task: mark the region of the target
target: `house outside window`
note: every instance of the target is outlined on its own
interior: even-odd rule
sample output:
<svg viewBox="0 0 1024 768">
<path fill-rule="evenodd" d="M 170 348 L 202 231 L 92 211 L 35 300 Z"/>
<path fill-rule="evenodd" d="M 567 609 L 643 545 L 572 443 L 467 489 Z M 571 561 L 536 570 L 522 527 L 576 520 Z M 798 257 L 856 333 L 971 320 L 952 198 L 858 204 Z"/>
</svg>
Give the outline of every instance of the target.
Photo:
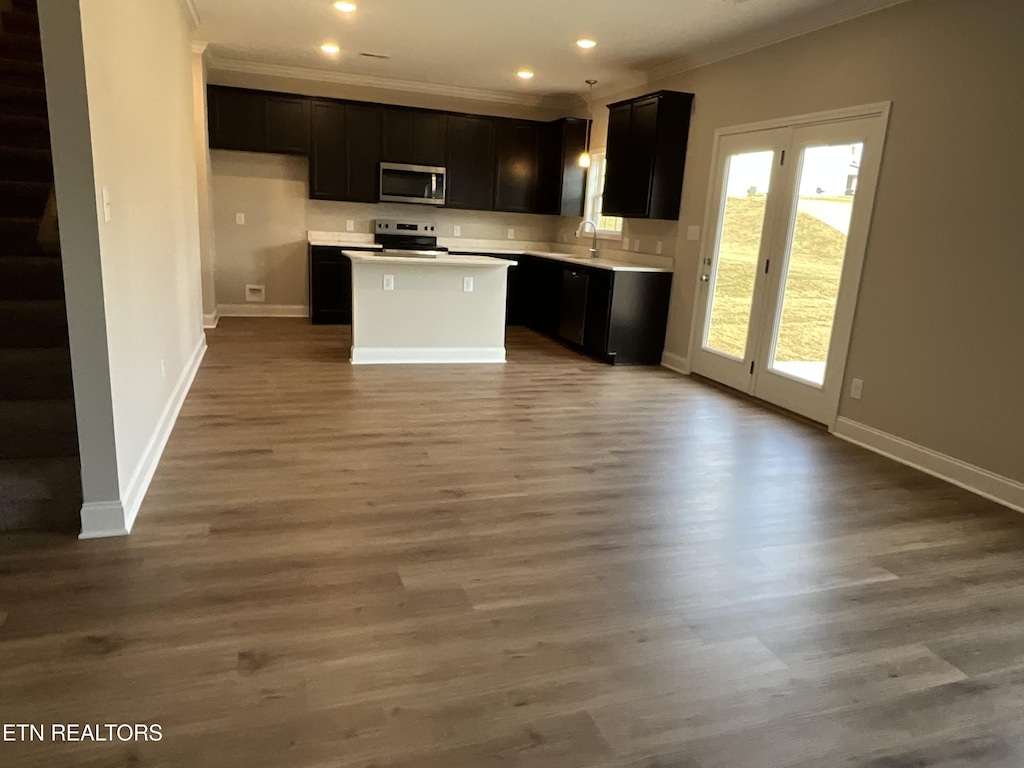
<svg viewBox="0 0 1024 768">
<path fill-rule="evenodd" d="M 598 226 L 598 236 L 607 239 L 622 239 L 623 219 L 618 217 L 606 216 L 601 213 L 603 206 L 603 194 L 607 166 L 605 153 L 593 153 L 591 167 L 588 176 L 588 182 L 586 206 L 586 218 L 596 222 Z"/>
</svg>

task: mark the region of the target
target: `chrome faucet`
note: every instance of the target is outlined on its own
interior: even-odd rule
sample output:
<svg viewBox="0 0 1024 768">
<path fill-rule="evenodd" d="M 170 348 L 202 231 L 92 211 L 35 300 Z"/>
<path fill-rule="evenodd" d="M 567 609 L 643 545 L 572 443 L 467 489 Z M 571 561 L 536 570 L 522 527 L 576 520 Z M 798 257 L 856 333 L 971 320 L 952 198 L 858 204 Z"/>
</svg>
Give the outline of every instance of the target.
<svg viewBox="0 0 1024 768">
<path fill-rule="evenodd" d="M 578 239 L 585 233 L 587 225 L 590 225 L 593 229 L 593 238 L 592 245 L 589 250 L 591 258 L 596 258 L 598 255 L 598 226 L 593 220 L 585 219 L 579 226 L 576 231 L 575 235 Z"/>
</svg>

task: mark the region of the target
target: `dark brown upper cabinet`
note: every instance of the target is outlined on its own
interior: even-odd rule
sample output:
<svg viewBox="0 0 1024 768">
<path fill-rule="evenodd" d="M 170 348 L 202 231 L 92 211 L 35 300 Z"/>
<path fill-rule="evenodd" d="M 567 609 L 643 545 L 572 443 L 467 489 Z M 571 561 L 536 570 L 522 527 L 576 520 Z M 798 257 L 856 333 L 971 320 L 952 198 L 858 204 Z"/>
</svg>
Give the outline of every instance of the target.
<svg viewBox="0 0 1024 768">
<path fill-rule="evenodd" d="M 497 169 L 494 208 L 499 211 L 532 213 L 537 211 L 542 131 L 544 124 L 520 120 L 496 119 L 496 165 Z"/>
<path fill-rule="evenodd" d="M 378 201 L 378 169 L 380 164 L 382 115 L 378 105 L 320 100 L 312 101 L 312 136 L 310 156 L 310 198 L 315 199 L 374 203 Z"/>
<path fill-rule="evenodd" d="M 579 158 L 586 148 L 588 121 L 574 118 L 565 118 L 548 124 L 544 132 L 540 172 L 540 184 L 537 203 L 537 212 L 547 214 L 578 217 L 584 216 L 587 178 L 587 171 L 579 166 Z"/>
<path fill-rule="evenodd" d="M 382 160 L 386 162 L 399 163 L 427 166 L 444 166 L 446 161 L 447 137 L 447 117 L 444 113 L 399 107 L 387 106 L 383 108 L 383 131 Z"/>
<path fill-rule="evenodd" d="M 215 86 L 210 86 L 208 92 L 208 104 L 210 139 L 210 148 L 285 154 L 306 154 L 309 149 L 310 119 L 308 99 L 255 91 Z"/>
<path fill-rule="evenodd" d="M 492 118 L 466 115 L 449 115 L 447 129 L 447 200 L 446 207 L 475 210 L 492 210 L 494 206 L 496 166 L 495 143 L 495 122 Z"/>
<path fill-rule="evenodd" d="M 680 207 L 693 96 L 689 93 L 664 91 L 610 105 L 607 145 L 607 167 L 603 211 L 604 215 L 639 218 L 678 220 Z"/>
</svg>

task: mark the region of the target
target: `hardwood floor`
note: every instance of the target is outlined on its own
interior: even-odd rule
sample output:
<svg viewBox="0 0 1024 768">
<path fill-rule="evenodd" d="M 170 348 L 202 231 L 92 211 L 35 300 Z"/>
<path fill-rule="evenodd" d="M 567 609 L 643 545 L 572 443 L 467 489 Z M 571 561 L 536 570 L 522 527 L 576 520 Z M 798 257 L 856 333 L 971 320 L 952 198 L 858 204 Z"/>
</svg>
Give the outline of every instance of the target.
<svg viewBox="0 0 1024 768">
<path fill-rule="evenodd" d="M 85 542 L 21 535 L 0 539 L 0 721 L 7 723 L 160 723 L 160 743 L 0 743 L 1 766 L 401 768 L 999 768 L 1024 765 L 1024 517 L 830 437 L 820 430 L 666 370 L 603 367 L 524 330 L 510 332 L 510 363 L 503 367 L 352 367 L 345 362 L 347 331 L 282 320 L 222 320 L 130 539 Z"/>
</svg>

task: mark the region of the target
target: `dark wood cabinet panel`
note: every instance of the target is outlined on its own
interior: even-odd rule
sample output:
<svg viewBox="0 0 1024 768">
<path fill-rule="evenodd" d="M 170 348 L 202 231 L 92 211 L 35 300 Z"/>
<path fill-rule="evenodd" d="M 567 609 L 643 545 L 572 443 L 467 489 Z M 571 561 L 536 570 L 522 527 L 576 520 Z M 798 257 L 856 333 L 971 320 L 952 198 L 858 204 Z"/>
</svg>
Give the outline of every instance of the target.
<svg viewBox="0 0 1024 768">
<path fill-rule="evenodd" d="M 609 130 L 607 144 L 607 171 L 604 195 L 604 214 L 624 217 L 678 220 L 680 206 L 693 94 L 664 91 L 625 102 L 610 105 Z"/>
<path fill-rule="evenodd" d="M 327 200 L 345 200 L 348 193 L 348 169 L 345 137 L 346 131 L 346 112 L 344 103 L 329 101 L 314 101 L 311 106 L 311 145 L 309 169 L 310 175 L 309 193 L 312 199 Z"/>
<path fill-rule="evenodd" d="M 672 273 L 614 271 L 583 265 L 569 265 L 560 261 L 537 256 L 519 257 L 520 267 L 515 287 L 516 303 L 512 316 L 533 330 L 562 340 L 573 347 L 603 361 L 616 364 L 659 365 L 663 353 L 672 280 Z"/>
<path fill-rule="evenodd" d="M 379 164 L 381 160 L 381 145 L 382 111 L 378 105 L 354 103 L 345 104 L 346 121 L 345 144 L 348 168 L 348 188 L 346 201 L 374 203 L 379 201 Z"/>
<path fill-rule="evenodd" d="M 603 203 L 603 212 L 610 215 L 619 215 L 629 206 L 629 192 L 632 186 L 631 176 L 630 137 L 632 117 L 632 103 L 610 107 L 607 138 L 606 175 Z"/>
<path fill-rule="evenodd" d="M 448 115 L 438 112 L 418 112 L 414 121 L 414 163 L 427 166 L 444 166 L 447 152 L 447 131 Z"/>
<path fill-rule="evenodd" d="M 447 116 L 443 113 L 397 107 L 383 107 L 383 121 L 382 160 L 386 162 L 403 163 L 428 166 L 443 166 L 446 159 L 446 138 Z"/>
<path fill-rule="evenodd" d="M 381 112 L 379 106 L 318 100 L 312 104 L 312 140 L 310 162 L 310 196 L 314 199 L 337 200 L 372 203 L 378 201 L 378 169 L 380 160 Z"/>
<path fill-rule="evenodd" d="M 342 254 L 340 248 L 314 246 L 310 246 L 310 316 L 313 324 L 352 324 L 352 272 L 350 259 Z"/>
<path fill-rule="evenodd" d="M 208 90 L 208 111 L 210 142 L 211 148 L 241 151 L 266 152 L 266 96 L 261 92 L 239 89 L 210 86 Z"/>
<path fill-rule="evenodd" d="M 450 115 L 447 122 L 447 156 L 446 161 L 448 178 L 447 207 L 474 210 L 490 210 L 494 207 L 495 187 L 495 122 L 490 118 L 474 116 Z"/>
<path fill-rule="evenodd" d="M 499 211 L 528 213 L 536 211 L 540 156 L 540 145 L 541 131 L 540 124 L 523 121 L 497 120 L 496 135 L 497 170 L 494 208 Z"/>
<path fill-rule="evenodd" d="M 537 200 L 537 213 L 578 217 L 584 216 L 587 175 L 587 171 L 579 166 L 579 158 L 586 148 L 588 121 L 574 118 L 568 118 L 548 123 L 543 132 L 540 171 L 540 181 Z"/>
<path fill-rule="evenodd" d="M 270 96 L 265 99 L 266 123 L 266 152 L 303 155 L 308 153 L 310 144 L 310 103 L 308 99 L 300 97 L 291 98 L 287 97 Z"/>
</svg>

